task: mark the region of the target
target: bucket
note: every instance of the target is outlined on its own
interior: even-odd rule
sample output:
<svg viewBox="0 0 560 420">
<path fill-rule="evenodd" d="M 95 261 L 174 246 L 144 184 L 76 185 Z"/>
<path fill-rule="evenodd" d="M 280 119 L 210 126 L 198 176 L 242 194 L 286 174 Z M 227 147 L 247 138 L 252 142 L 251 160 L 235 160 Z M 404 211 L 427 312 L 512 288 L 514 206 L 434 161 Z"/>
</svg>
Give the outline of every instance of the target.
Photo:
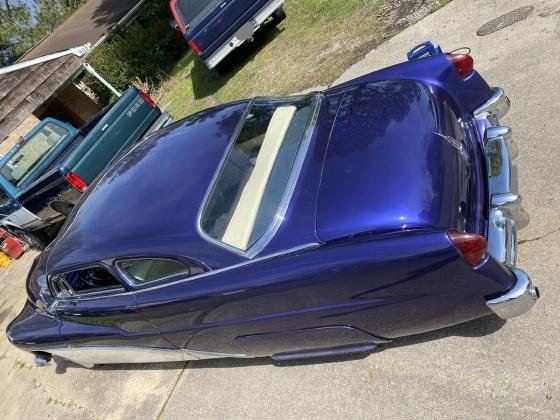
<svg viewBox="0 0 560 420">
<path fill-rule="evenodd" d="M 4 252 L 0 251 L 0 268 L 8 268 L 11 264 L 11 260 Z"/>
<path fill-rule="evenodd" d="M 13 237 L 9 237 L 5 239 L 0 248 L 6 254 L 13 259 L 17 259 L 21 257 L 25 251 L 22 242 L 17 239 Z"/>
</svg>

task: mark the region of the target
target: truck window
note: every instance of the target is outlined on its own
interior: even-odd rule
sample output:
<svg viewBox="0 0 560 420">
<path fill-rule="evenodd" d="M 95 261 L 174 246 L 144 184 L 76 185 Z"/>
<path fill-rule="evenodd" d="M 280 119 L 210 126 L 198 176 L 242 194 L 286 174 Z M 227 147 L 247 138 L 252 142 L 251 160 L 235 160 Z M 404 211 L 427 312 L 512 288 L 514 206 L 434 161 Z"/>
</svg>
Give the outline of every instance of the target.
<svg viewBox="0 0 560 420">
<path fill-rule="evenodd" d="M 191 25 L 194 20 L 205 10 L 216 6 L 220 2 L 216 0 L 207 1 L 209 0 L 180 0 L 176 2 L 175 7 L 179 15 L 184 26 L 187 27 Z"/>
<path fill-rule="evenodd" d="M 0 174 L 17 188 L 33 171 L 33 169 L 43 162 L 54 148 L 59 145 L 64 138 L 69 134 L 68 130 L 54 123 L 50 122 L 45 125 L 22 145 L 16 152 L 0 169 Z"/>
</svg>

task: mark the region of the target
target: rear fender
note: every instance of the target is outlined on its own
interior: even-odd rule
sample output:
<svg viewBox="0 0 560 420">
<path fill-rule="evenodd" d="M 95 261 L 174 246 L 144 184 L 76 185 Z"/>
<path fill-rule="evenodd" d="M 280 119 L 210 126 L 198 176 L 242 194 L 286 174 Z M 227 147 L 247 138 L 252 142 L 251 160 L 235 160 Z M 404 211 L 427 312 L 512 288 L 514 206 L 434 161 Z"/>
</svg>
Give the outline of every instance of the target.
<svg viewBox="0 0 560 420">
<path fill-rule="evenodd" d="M 428 85 L 436 86 L 448 92 L 456 103 L 461 116 L 467 118 L 473 111 L 491 96 L 492 90 L 478 72 L 474 71 L 472 75 L 464 80 L 460 78 L 459 74 L 453 66 L 446 54 L 437 54 L 427 57 L 405 62 L 373 72 L 334 87 L 332 90 L 345 89 L 349 86 L 368 82 L 398 80 L 409 80 L 420 81 Z"/>
</svg>

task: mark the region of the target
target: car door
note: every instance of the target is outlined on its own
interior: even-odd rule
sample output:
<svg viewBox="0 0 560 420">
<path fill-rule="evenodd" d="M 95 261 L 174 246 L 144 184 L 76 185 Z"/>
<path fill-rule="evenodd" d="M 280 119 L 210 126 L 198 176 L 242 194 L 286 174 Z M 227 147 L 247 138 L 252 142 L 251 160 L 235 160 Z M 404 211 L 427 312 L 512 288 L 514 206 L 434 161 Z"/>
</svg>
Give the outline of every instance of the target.
<svg viewBox="0 0 560 420">
<path fill-rule="evenodd" d="M 356 291 L 336 269 L 335 261 L 332 257 L 330 267 L 315 253 L 309 252 L 302 255 L 291 254 L 283 257 L 244 262 L 224 269 L 188 276 L 181 276 L 147 287 L 135 295 L 139 307 L 145 315 L 169 341 L 195 358 L 262 356 L 368 343 L 377 343 L 381 340 L 352 325 L 351 319 L 355 311 L 356 303 L 348 299 Z M 360 302 L 362 309 L 372 302 Z"/>
<path fill-rule="evenodd" d="M 139 310 L 134 298 L 134 291 L 130 290 L 114 271 L 110 264 L 96 264 L 74 268 L 63 273 L 54 273 L 50 278 L 50 286 L 56 298 L 56 316 L 62 321 L 60 333 L 66 344 L 80 346 L 111 346 L 117 349 L 126 346 L 172 348 L 168 341 L 161 337 Z"/>
</svg>

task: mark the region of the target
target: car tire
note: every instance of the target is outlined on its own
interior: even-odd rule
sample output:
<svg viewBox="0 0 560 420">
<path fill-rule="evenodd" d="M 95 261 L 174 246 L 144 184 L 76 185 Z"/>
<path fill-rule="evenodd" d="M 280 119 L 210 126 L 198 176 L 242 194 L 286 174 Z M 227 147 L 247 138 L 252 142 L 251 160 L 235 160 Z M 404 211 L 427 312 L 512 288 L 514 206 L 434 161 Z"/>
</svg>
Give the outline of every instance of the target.
<svg viewBox="0 0 560 420">
<path fill-rule="evenodd" d="M 17 229 L 15 233 L 19 239 L 23 240 L 30 248 L 38 251 L 42 251 L 46 248 L 50 241 L 48 239 L 43 233 L 39 231 L 33 232 Z"/>
<path fill-rule="evenodd" d="M 272 16 L 272 22 L 276 25 L 277 25 L 283 21 L 287 17 L 286 13 L 283 8 L 284 7 L 280 7 L 273 12 L 271 16 Z"/>
</svg>

